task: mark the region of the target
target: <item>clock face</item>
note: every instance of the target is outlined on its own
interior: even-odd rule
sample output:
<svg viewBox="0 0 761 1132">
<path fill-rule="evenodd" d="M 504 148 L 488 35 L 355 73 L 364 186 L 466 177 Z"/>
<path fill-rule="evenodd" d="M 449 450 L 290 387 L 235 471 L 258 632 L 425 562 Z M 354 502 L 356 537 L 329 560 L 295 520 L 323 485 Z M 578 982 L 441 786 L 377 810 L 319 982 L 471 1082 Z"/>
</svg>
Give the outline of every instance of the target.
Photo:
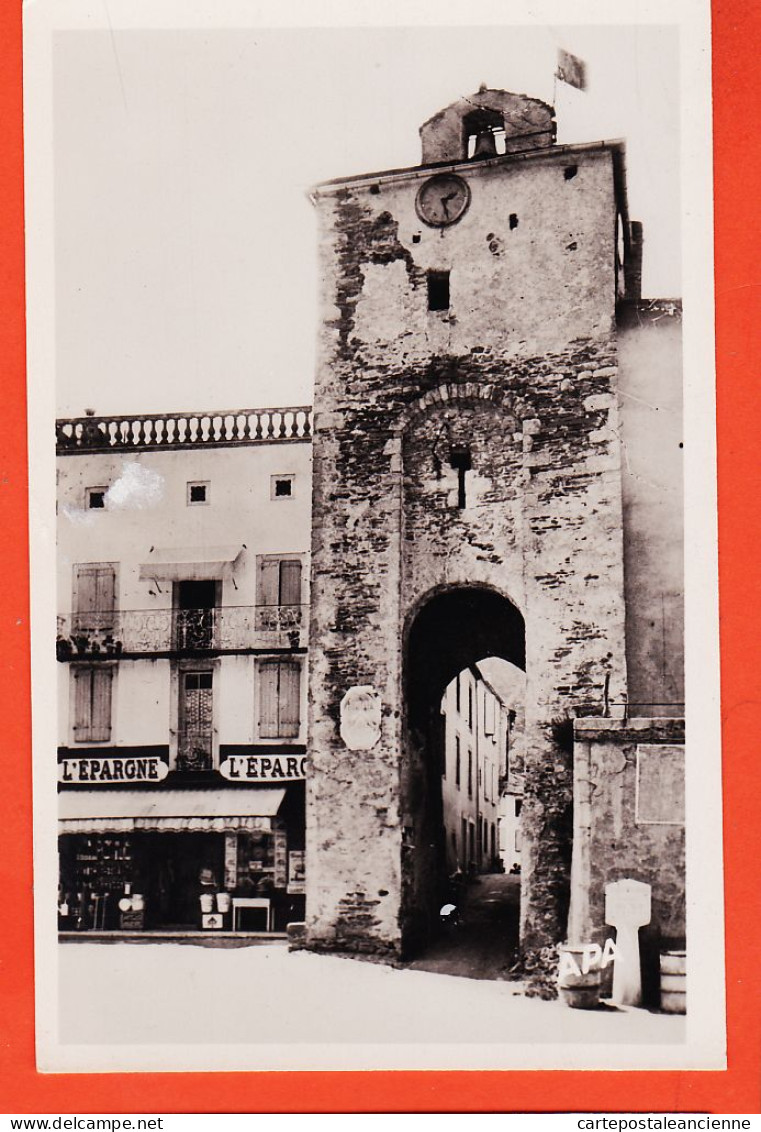
<svg viewBox="0 0 761 1132">
<path fill-rule="evenodd" d="M 454 174 L 443 173 L 432 177 L 420 187 L 416 200 L 416 208 L 418 215 L 426 224 L 436 227 L 444 227 L 459 220 L 467 209 L 470 202 L 470 190 L 466 181 Z"/>
</svg>

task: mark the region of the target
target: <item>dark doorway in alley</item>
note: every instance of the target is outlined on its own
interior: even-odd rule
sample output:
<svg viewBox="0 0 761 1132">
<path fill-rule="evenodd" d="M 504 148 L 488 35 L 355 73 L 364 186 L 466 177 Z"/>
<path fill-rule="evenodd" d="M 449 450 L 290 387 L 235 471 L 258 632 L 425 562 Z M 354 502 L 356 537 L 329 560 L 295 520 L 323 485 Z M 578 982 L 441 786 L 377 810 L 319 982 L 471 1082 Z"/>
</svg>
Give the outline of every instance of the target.
<svg viewBox="0 0 761 1132">
<path fill-rule="evenodd" d="M 416 611 L 405 636 L 405 753 L 402 777 L 404 839 L 402 926 L 405 957 L 441 964 L 433 969 L 482 977 L 497 977 L 517 943 L 519 892 L 521 771 L 525 688 L 525 633 L 522 615 L 505 596 L 483 586 L 459 586 L 434 592 Z M 441 912 L 446 906 L 457 908 L 449 917 Z"/>
</svg>

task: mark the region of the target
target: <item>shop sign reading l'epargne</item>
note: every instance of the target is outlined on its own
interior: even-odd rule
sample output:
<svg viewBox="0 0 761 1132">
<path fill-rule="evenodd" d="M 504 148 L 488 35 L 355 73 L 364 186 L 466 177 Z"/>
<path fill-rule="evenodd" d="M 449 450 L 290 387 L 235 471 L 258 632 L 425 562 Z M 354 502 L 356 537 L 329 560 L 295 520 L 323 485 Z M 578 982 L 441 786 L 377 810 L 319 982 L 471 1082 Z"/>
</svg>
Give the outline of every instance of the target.
<svg viewBox="0 0 761 1132">
<path fill-rule="evenodd" d="M 161 781 L 167 776 L 169 769 L 168 764 L 156 756 L 126 757 L 107 757 L 82 757 L 71 759 L 65 759 L 58 764 L 58 777 L 60 782 L 66 783 L 156 782 Z"/>
<path fill-rule="evenodd" d="M 117 782 L 160 782 L 169 774 L 169 766 L 157 756 L 129 757 L 103 757 L 66 758 L 58 764 L 58 780 L 63 783 L 109 784 Z M 222 761 L 219 768 L 221 776 L 231 781 L 280 782 L 302 780 L 306 778 L 306 756 L 302 755 L 232 756 Z"/>
<path fill-rule="evenodd" d="M 306 778 L 306 755 L 257 755 L 249 756 L 241 755 L 228 757 L 220 763 L 220 774 L 225 778 L 232 781 L 278 782 L 298 780 Z"/>
</svg>

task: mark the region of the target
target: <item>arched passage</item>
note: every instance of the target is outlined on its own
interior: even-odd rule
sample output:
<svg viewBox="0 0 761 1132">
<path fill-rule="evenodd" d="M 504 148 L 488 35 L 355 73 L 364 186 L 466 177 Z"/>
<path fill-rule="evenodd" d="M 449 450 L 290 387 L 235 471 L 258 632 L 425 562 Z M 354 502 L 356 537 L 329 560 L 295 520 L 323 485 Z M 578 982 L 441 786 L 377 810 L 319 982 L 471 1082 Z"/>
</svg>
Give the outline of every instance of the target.
<svg viewBox="0 0 761 1132">
<path fill-rule="evenodd" d="M 443 817 L 442 762 L 444 748 L 442 696 L 453 678 L 489 657 L 498 657 L 525 671 L 525 627 L 522 615 L 509 599 L 492 589 L 476 585 L 462 585 L 433 593 L 414 613 L 406 630 L 404 662 L 405 748 L 402 769 L 402 806 L 404 830 L 402 870 L 402 944 L 407 955 L 423 950 L 436 930 L 439 906 L 447 893 L 447 855 Z"/>
</svg>

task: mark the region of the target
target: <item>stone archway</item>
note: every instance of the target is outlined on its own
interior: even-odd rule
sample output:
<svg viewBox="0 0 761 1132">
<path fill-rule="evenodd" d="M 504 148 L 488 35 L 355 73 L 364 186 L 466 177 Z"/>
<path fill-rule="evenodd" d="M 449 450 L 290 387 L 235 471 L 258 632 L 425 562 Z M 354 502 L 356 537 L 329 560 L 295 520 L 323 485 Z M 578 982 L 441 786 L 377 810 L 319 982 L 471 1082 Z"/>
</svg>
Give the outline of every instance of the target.
<svg viewBox="0 0 761 1132">
<path fill-rule="evenodd" d="M 525 671 L 525 626 L 523 616 L 511 601 L 491 587 L 473 584 L 442 588 L 429 593 L 410 615 L 404 637 L 403 687 L 404 703 L 404 743 L 401 773 L 401 798 L 404 827 L 402 859 L 402 895 L 400 915 L 403 953 L 414 954 L 425 947 L 435 931 L 438 909 L 445 895 L 447 871 L 444 838 L 441 768 L 441 698 L 448 684 L 459 673 L 487 657 L 498 657 Z"/>
</svg>

